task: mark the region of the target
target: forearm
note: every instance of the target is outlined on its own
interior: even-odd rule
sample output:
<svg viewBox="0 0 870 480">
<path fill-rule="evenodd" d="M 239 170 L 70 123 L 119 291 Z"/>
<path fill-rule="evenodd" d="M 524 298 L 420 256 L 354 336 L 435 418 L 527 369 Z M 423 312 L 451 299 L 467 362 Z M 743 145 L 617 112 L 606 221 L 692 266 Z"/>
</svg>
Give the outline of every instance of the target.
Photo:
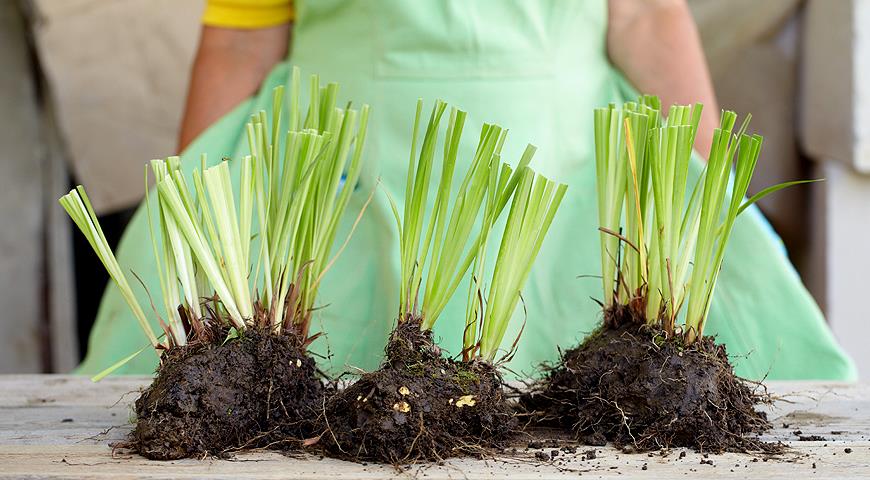
<svg viewBox="0 0 870 480">
<path fill-rule="evenodd" d="M 272 67 L 286 57 L 290 33 L 290 23 L 261 29 L 233 29 L 203 26 L 198 49 L 191 72 L 186 104 L 180 127 L 177 151 L 181 151 L 204 130 L 239 103 L 257 91 Z"/>
<path fill-rule="evenodd" d="M 696 149 L 706 158 L 709 152 L 713 129 L 718 126 L 720 112 L 695 23 L 684 0 L 609 0 L 608 53 L 612 61 L 641 92 L 660 96 L 664 108 L 676 103 L 681 104 L 704 103 L 704 109 L 696 142 Z"/>
</svg>

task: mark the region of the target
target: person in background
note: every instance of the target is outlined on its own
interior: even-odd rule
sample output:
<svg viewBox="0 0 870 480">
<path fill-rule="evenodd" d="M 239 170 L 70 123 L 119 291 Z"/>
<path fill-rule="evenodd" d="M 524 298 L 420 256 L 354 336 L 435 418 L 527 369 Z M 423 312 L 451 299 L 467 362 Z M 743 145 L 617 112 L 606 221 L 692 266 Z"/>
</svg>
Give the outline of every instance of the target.
<svg viewBox="0 0 870 480">
<path fill-rule="evenodd" d="M 292 65 L 341 85 L 341 100 L 372 104 L 364 171 L 348 210 L 353 218 L 378 181 L 402 205 L 412 117 L 417 98 L 442 99 L 469 112 L 463 148 L 473 150 L 479 126 L 485 121 L 499 124 L 511 130 L 502 158 L 516 162 L 527 141 L 540 147 L 532 165 L 542 174 L 570 185 L 523 294 L 528 317 L 511 369 L 520 372 L 558 356 L 557 346 L 572 346 L 600 320 L 600 307 L 589 297 L 601 297 L 600 280 L 577 277 L 599 273 L 592 119 L 593 108 L 637 97 L 637 91 L 661 96 L 663 105 L 700 102 L 705 105 L 691 175 L 699 174 L 720 114 L 693 20 L 684 0 L 480 0 L 364 1 L 322 0 L 292 4 L 286 0 L 212 0 L 208 1 L 178 144 L 188 173 L 197 164 L 200 153 L 206 152 L 213 163 L 224 156 L 238 157 L 247 150 L 244 125 L 252 112 L 271 109 L 272 88 L 287 83 Z M 754 206 L 737 221 L 713 302 L 708 327 L 737 359 L 736 373 L 753 379 L 855 379 L 855 368 L 835 342 L 820 311 L 789 262 L 779 240 Z M 398 283 L 397 237 L 386 196 L 378 192 L 348 246 L 325 280 L 320 295 L 327 307 L 319 310 L 314 324 L 328 334 L 312 348 L 330 356 L 323 366 L 332 370 L 376 368 L 396 314 Z M 111 284 L 105 294 L 81 372 L 96 372 L 143 346 L 143 340 L 117 289 Z M 120 264 L 138 273 L 150 292 L 160 292 L 148 238 L 145 209 L 139 208 L 117 250 Z M 448 351 L 457 354 L 464 322 L 461 298 L 450 304 L 434 332 Z M 157 358 L 141 355 L 122 368 L 127 373 L 153 372 Z M 517 335 L 523 318 L 516 318 L 507 336 Z M 147 294 L 140 288 L 140 301 L 147 303 Z"/>
</svg>

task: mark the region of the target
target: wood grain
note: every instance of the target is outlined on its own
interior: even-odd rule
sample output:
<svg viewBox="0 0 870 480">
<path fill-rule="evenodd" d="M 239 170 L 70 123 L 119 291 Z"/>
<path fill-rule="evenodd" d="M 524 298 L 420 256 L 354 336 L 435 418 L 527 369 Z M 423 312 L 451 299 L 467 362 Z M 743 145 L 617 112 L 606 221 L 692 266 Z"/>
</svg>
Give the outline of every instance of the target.
<svg viewBox="0 0 870 480">
<path fill-rule="evenodd" d="M 542 462 L 534 456 L 542 449 L 527 449 L 527 442 L 517 443 L 517 452 L 491 460 L 455 459 L 440 465 L 415 465 L 402 472 L 388 466 L 364 465 L 307 455 L 291 457 L 271 452 L 240 454 L 229 460 L 210 459 L 154 462 L 135 455 L 112 453 L 109 443 L 123 439 L 130 429 L 130 404 L 150 379 L 145 377 L 113 377 L 94 385 L 85 377 L 50 375 L 0 375 L 0 478 L 284 478 L 330 479 L 335 478 L 383 479 L 398 476 L 408 478 L 509 478 L 513 480 L 549 478 L 660 478 L 700 476 L 714 478 L 837 478 L 870 476 L 870 384 L 770 382 L 769 390 L 779 398 L 767 411 L 777 427 L 764 438 L 789 444 L 791 452 L 771 460 L 743 454 L 704 455 L 679 449 L 649 454 L 627 454 L 611 448 L 594 447 L 596 459 L 586 459 L 590 447 L 579 446 L 575 454 L 562 452 L 551 461 Z M 815 435 L 825 438 L 820 441 L 799 441 L 799 437 Z M 543 448 L 548 455 L 555 448 Z"/>
</svg>

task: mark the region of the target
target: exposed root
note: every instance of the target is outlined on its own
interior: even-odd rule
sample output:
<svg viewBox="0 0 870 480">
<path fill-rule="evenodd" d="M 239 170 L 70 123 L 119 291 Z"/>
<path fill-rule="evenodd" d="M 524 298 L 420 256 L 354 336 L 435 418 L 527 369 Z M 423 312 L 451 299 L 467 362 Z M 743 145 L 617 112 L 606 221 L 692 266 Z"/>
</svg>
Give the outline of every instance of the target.
<svg viewBox="0 0 870 480">
<path fill-rule="evenodd" d="M 306 354 L 304 344 L 294 336 L 250 329 L 241 336 L 223 343 L 226 333 L 209 336 L 213 340 L 195 342 L 187 346 L 170 348 L 164 355 L 155 379 L 135 403 L 137 421 L 128 445 L 142 455 L 154 459 L 171 459 L 212 455 L 218 456 L 242 449 L 262 447 L 279 441 L 284 446 L 294 446 L 311 433 L 311 422 L 324 395 L 324 386 L 316 374 L 314 361 Z"/>
<path fill-rule="evenodd" d="M 764 413 L 755 410 L 755 404 L 769 401 L 768 397 L 734 375 L 724 347 L 706 337 L 688 346 L 682 345 L 681 336 L 666 339 L 664 334 L 638 323 L 629 309 L 606 313 L 604 325 L 588 337 L 582 345 L 563 354 L 560 362 L 548 370 L 545 378 L 520 399 L 524 407 L 540 424 L 569 429 L 582 441 L 596 446 L 611 441 L 618 446 L 640 451 L 674 447 L 691 447 L 701 451 L 719 452 L 726 451 L 777 453 L 783 449 L 782 445 L 762 442 L 756 436 L 771 427 Z"/>
<path fill-rule="evenodd" d="M 418 321 L 410 319 L 401 323 L 393 333 L 386 348 L 386 360 L 379 370 L 362 375 L 358 381 L 327 401 L 320 422 L 319 445 L 333 456 L 359 461 L 372 460 L 399 465 L 425 460 L 436 461 L 459 455 L 481 455 L 486 449 L 501 446 L 516 423 L 501 387 L 502 379 L 494 367 L 487 363 L 474 361 L 470 363 L 452 361 L 442 357 L 440 350 L 432 341 L 430 332 L 422 332 Z"/>
</svg>

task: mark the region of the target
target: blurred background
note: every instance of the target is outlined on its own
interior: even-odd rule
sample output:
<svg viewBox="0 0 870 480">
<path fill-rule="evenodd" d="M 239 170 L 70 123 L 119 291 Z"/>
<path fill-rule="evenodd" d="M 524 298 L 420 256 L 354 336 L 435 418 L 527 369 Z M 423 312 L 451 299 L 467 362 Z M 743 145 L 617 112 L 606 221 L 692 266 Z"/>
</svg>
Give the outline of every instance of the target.
<svg viewBox="0 0 870 480">
<path fill-rule="evenodd" d="M 90 326 L 107 279 L 81 235 L 72 235 L 71 224 L 56 200 L 74 184 L 85 183 L 103 226 L 120 232 L 143 194 L 142 163 L 174 154 L 188 76 L 198 36 L 203 0 L 1 0 L 0 9 L 0 119 L 0 166 L 0 322 L 0 373 L 67 372 L 82 358 Z M 783 239 L 794 264 L 826 314 L 836 336 L 857 362 L 862 379 L 870 378 L 870 351 L 863 346 L 870 334 L 865 296 L 870 290 L 866 275 L 870 258 L 870 81 L 870 31 L 857 27 L 870 24 L 870 0 L 689 0 L 705 50 L 721 107 L 753 114 L 753 129 L 765 137 L 764 149 L 751 192 L 773 183 L 802 178 L 826 178 L 825 182 L 783 191 L 763 201 L 761 207 Z"/>
</svg>

